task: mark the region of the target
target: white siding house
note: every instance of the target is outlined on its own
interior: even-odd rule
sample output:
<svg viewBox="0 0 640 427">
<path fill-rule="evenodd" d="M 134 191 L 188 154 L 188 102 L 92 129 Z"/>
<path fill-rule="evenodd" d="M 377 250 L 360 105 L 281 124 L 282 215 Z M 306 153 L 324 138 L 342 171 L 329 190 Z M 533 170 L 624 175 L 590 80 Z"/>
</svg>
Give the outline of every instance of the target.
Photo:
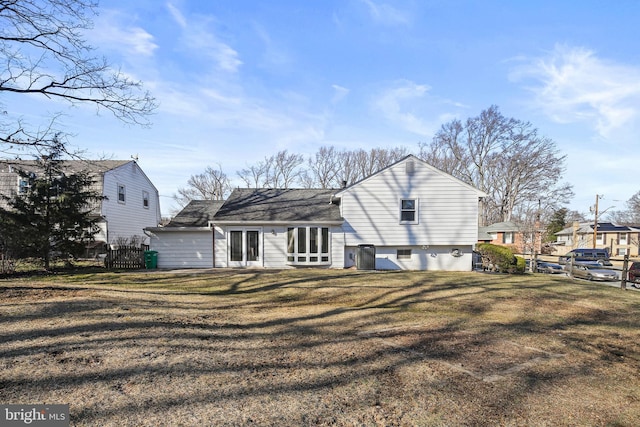
<svg viewBox="0 0 640 427">
<path fill-rule="evenodd" d="M 437 270 L 469 271 L 472 265 L 472 249 L 478 237 L 478 201 L 485 194 L 412 156 L 407 157 L 359 182 L 341 190 L 263 189 L 236 189 L 225 202 L 194 201 L 166 226 L 145 229 L 151 237 L 151 250 L 158 250 L 158 268 L 201 267 L 231 268 L 235 267 L 282 268 L 308 267 L 343 268 Z"/>
<path fill-rule="evenodd" d="M 88 172 L 94 181 L 93 189 L 105 198 L 93 205 L 93 213 L 99 220 L 100 231 L 95 237 L 96 246 L 101 246 L 105 244 L 115 245 L 119 240 L 130 239 L 135 236 L 142 239 L 144 244 L 149 242 L 143 231 L 145 227 L 154 227 L 158 225 L 161 217 L 158 191 L 140 167 L 136 161 L 104 160 L 68 160 L 61 163 L 62 169 L 69 173 L 84 171 Z M 43 170 L 36 161 L 0 161 L 0 193 L 7 195 L 19 193 L 24 180 L 19 173 L 32 173 L 37 177 Z"/>
<path fill-rule="evenodd" d="M 102 191 L 105 198 L 101 203 L 100 209 L 101 223 L 101 234 L 96 238 L 112 245 L 123 239 L 130 239 L 135 236 L 143 239 L 144 243 L 148 243 L 148 239 L 143 232 L 144 227 L 157 226 L 160 222 L 161 216 L 158 191 L 140 167 L 135 161 L 126 161 L 119 165 L 106 170 L 102 174 Z"/>
<path fill-rule="evenodd" d="M 452 270 L 471 270 L 472 247 L 477 243 L 479 199 L 485 194 L 476 189 L 412 156 L 408 156 L 399 162 L 337 193 L 336 197 L 340 198 L 341 215 L 346 219 L 343 226 L 345 242 L 345 267 L 356 265 L 359 245 L 371 245 L 375 247 L 376 260 L 374 265 L 379 269 Z"/>
</svg>

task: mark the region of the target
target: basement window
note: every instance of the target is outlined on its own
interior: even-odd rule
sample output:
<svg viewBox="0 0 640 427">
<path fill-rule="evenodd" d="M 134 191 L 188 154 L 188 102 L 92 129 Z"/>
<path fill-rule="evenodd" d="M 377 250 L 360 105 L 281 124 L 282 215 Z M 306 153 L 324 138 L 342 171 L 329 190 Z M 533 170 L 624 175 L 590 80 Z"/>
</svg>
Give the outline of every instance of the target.
<svg viewBox="0 0 640 427">
<path fill-rule="evenodd" d="M 397 252 L 397 259 L 411 259 L 412 252 L 411 249 L 398 249 Z"/>
</svg>

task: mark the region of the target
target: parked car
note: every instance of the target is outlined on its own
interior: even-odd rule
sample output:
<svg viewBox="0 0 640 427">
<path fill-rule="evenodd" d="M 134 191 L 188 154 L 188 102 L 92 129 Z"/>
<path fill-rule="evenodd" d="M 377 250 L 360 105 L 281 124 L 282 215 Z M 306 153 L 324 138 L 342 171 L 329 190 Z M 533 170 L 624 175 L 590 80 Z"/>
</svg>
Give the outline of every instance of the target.
<svg viewBox="0 0 640 427">
<path fill-rule="evenodd" d="M 581 278 L 589 280 L 614 281 L 619 279 L 617 272 L 613 270 L 600 268 L 593 265 L 589 265 L 584 263 L 578 263 L 573 266 L 571 273 L 573 277 Z"/>
<path fill-rule="evenodd" d="M 632 262 L 628 270 L 628 281 L 631 282 L 636 283 L 640 283 L 640 262 Z"/>
<path fill-rule="evenodd" d="M 575 262 L 579 262 L 590 261 L 596 262 L 602 266 L 613 266 L 609 259 L 609 254 L 607 250 L 601 249 L 595 249 L 577 248 L 579 249 L 574 249 L 564 255 L 559 257 L 559 264 L 567 264 L 572 256 Z"/>
<path fill-rule="evenodd" d="M 536 268 L 537 272 L 544 273 L 552 274 L 557 273 L 563 273 L 565 272 L 563 268 L 560 264 L 543 261 L 538 261 L 536 265 Z"/>
</svg>

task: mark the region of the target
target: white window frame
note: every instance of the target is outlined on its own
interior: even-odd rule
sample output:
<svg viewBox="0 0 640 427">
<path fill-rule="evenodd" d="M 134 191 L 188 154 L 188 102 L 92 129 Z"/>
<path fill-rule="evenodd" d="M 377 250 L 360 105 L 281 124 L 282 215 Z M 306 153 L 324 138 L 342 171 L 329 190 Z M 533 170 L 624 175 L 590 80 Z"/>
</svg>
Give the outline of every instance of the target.
<svg viewBox="0 0 640 427">
<path fill-rule="evenodd" d="M 117 184 L 117 197 L 118 203 L 125 204 L 126 204 L 126 186 L 122 184 Z M 122 194 L 122 200 L 121 197 L 120 197 Z M 121 190 L 122 188 L 122 192 Z"/>
<path fill-rule="evenodd" d="M 503 232 L 503 244 L 514 244 L 515 240 L 515 233 L 513 232 Z"/>
<path fill-rule="evenodd" d="M 142 200 L 143 208 L 148 209 L 149 209 L 150 205 L 149 192 L 144 190 L 142 192 Z"/>
<path fill-rule="evenodd" d="M 628 233 L 624 232 L 626 233 L 619 233 L 619 244 L 622 245 L 627 245 L 628 243 Z"/>
<path fill-rule="evenodd" d="M 18 194 L 22 195 L 27 194 L 31 186 L 28 178 L 18 176 Z"/>
<path fill-rule="evenodd" d="M 628 254 L 629 252 L 628 248 L 617 248 L 617 256 L 624 256 Z"/>
<path fill-rule="evenodd" d="M 406 197 L 404 198 L 400 198 L 398 203 L 399 213 L 399 224 L 419 224 L 419 207 L 420 203 L 418 198 Z M 414 220 L 403 220 L 403 212 L 414 212 Z M 414 209 L 408 209 L 403 206 L 405 201 L 414 201 Z"/>
<path fill-rule="evenodd" d="M 412 256 L 412 250 L 410 249 L 401 248 L 396 250 L 396 258 L 399 260 L 411 260 Z"/>
<path fill-rule="evenodd" d="M 308 226 L 294 226 L 288 227 L 285 236 L 286 261 L 288 265 L 298 266 L 317 265 L 331 265 L 331 229 L 327 226 L 322 226 L 310 225 Z M 311 230 L 316 230 L 315 242 L 316 252 L 311 251 L 312 241 L 311 235 L 313 234 Z M 304 230 L 304 241 L 300 242 L 300 230 Z M 326 230 L 326 236 L 323 236 L 323 230 Z"/>
<path fill-rule="evenodd" d="M 227 261 L 229 267 L 256 267 L 263 266 L 263 258 L 262 253 L 264 249 L 262 227 L 254 228 L 250 227 L 246 228 L 234 228 L 229 229 L 227 232 Z M 239 249 L 241 255 L 240 259 L 232 260 L 233 256 L 232 247 L 234 244 L 231 237 L 233 233 L 240 233 L 240 245 Z M 249 233 L 257 233 L 256 248 L 252 247 L 249 243 Z M 256 252 L 252 256 L 251 249 L 256 249 Z"/>
<path fill-rule="evenodd" d="M 596 235 L 596 244 L 604 244 L 605 233 L 599 232 L 597 232 Z"/>
</svg>

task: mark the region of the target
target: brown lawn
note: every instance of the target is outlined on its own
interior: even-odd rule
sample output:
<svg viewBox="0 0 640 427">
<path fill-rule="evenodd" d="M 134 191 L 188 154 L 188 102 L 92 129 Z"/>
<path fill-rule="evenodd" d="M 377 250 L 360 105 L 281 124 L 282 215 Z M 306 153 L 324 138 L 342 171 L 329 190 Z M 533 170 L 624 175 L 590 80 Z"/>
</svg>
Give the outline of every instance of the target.
<svg viewBox="0 0 640 427">
<path fill-rule="evenodd" d="M 507 276 L 477 273 L 371 272 L 325 270 L 237 271 L 70 274 L 0 281 L 0 403 L 70 403 L 72 425 L 93 426 L 228 425 L 306 426 L 310 425 L 379 426 L 635 426 L 640 424 L 640 292 L 548 275 Z"/>
</svg>

